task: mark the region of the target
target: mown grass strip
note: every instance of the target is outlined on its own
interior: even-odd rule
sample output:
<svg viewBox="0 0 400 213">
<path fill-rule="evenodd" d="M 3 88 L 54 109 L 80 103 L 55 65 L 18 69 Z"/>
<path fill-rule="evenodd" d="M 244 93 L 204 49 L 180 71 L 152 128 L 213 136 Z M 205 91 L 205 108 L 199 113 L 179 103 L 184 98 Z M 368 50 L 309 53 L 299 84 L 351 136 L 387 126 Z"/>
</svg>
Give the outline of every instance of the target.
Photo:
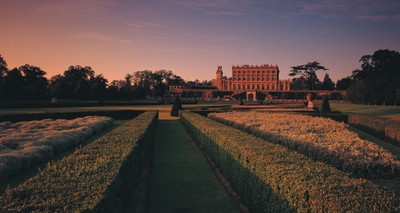
<svg viewBox="0 0 400 213">
<path fill-rule="evenodd" d="M 150 213 L 169 212 L 240 212 L 234 202 L 217 179 L 212 170 L 210 165 L 200 151 L 196 147 L 192 139 L 178 121 L 171 120 L 159 121 L 157 129 L 153 155 L 152 179 L 151 184 L 149 210 Z"/>
<path fill-rule="evenodd" d="M 135 178 L 139 175 L 143 163 L 142 160 L 146 153 L 151 147 L 157 120 L 157 112 L 145 112 L 134 119 L 128 122 L 90 144 L 82 148 L 77 150 L 69 156 L 55 163 L 49 163 L 45 169 L 41 171 L 37 175 L 15 188 L 8 188 L 0 199 L 1 212 L 110 212 L 123 212 L 124 196 L 135 182 Z"/>
<path fill-rule="evenodd" d="M 400 212 L 399 196 L 393 191 L 382 188 L 365 179 L 352 178 L 347 174 L 321 162 L 315 162 L 303 155 L 279 145 L 264 141 L 241 131 L 196 114 L 189 112 L 181 112 L 181 121 L 199 145 L 212 157 L 232 186 L 252 212 L 290 212 L 294 211 L 303 212 Z"/>
</svg>

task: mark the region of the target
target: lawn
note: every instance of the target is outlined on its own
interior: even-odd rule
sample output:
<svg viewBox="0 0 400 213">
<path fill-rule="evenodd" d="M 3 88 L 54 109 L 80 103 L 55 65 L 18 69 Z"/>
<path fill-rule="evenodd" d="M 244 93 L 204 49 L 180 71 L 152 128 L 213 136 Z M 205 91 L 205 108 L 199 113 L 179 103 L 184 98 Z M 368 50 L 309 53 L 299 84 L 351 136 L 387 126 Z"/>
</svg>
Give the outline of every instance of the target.
<svg viewBox="0 0 400 213">
<path fill-rule="evenodd" d="M 381 117 L 395 115 L 400 116 L 400 106 L 386 106 L 378 105 L 380 106 L 370 105 L 351 104 L 349 103 L 330 103 L 330 105 L 332 109 L 341 111 L 343 113 L 354 114 L 352 113 L 362 114 L 366 114 L 374 116 L 383 116 Z"/>
<path fill-rule="evenodd" d="M 192 139 L 185 130 L 179 121 L 169 120 L 160 120 L 157 129 L 153 155 L 152 177 L 150 189 L 149 208 L 149 213 L 164 212 L 239 212 L 238 208 L 235 203 L 218 180 L 212 170 L 212 168 L 201 152 L 195 145 Z"/>
<path fill-rule="evenodd" d="M 363 131 L 350 126 L 349 125 L 349 129 L 354 132 L 358 134 L 360 138 L 373 142 L 376 144 L 389 151 L 398 159 L 400 159 L 400 147 L 394 145 L 388 142 L 376 137 L 369 134 Z M 375 180 L 374 182 L 378 183 L 380 185 L 385 186 L 394 190 L 398 193 L 400 194 L 400 180 L 392 180 L 388 179 L 384 180 L 383 179 L 381 180 Z"/>
</svg>

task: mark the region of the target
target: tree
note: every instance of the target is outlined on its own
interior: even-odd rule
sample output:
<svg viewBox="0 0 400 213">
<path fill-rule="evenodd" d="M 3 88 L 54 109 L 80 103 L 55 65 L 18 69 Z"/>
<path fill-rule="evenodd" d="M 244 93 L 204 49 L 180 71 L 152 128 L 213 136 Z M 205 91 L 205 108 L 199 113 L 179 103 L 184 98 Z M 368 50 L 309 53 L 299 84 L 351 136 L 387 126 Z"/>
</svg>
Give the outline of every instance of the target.
<svg viewBox="0 0 400 213">
<path fill-rule="evenodd" d="M 313 78 L 315 78 L 316 74 L 315 72 L 319 70 L 325 71 L 328 70 L 328 69 L 321 65 L 320 64 L 319 62 L 315 61 L 302 65 L 296 66 L 291 67 L 292 69 L 289 74 L 289 76 L 295 76 L 299 75 L 307 79 L 310 91 L 311 90 L 313 90 Z"/>
<path fill-rule="evenodd" d="M 376 104 L 395 104 L 397 97 L 397 90 L 400 86 L 400 52 L 385 49 L 376 51 L 371 55 L 363 55 L 359 61 L 362 63 L 360 69 L 353 71 L 352 76 L 354 83 L 347 89 L 349 101 Z M 357 93 L 361 93 L 365 96 L 361 97 Z"/>
<path fill-rule="evenodd" d="M 106 94 L 108 80 L 104 78 L 102 74 L 98 75 L 96 75 L 96 76 L 90 79 L 90 91 L 91 97 L 96 99 L 101 103 L 102 103 Z"/>
<path fill-rule="evenodd" d="M 291 81 L 291 86 L 290 86 L 292 90 L 305 90 L 309 87 L 307 86 L 308 84 L 308 80 L 306 79 L 302 76 L 298 77 L 300 78 L 293 78 Z"/>
<path fill-rule="evenodd" d="M 133 90 L 132 83 L 134 76 L 130 74 L 126 74 L 124 78 L 124 81 L 121 82 L 123 86 L 124 95 L 126 99 L 127 102 L 131 101 L 130 100 L 131 94 L 132 88 Z"/>
<path fill-rule="evenodd" d="M 40 69 L 40 67 L 33 66 L 28 64 L 21 66 L 17 69 L 23 74 L 24 87 L 23 89 L 24 95 L 25 97 L 31 99 L 31 98 L 35 99 L 40 98 L 48 98 L 48 90 L 47 88 L 48 84 L 48 80 L 45 76 L 46 72 Z"/>
<path fill-rule="evenodd" d="M 338 80 L 336 84 L 336 88 L 339 90 L 345 90 L 353 83 L 353 79 L 349 76 Z"/>
<path fill-rule="evenodd" d="M 328 73 L 326 73 L 324 77 L 324 79 L 322 83 L 322 90 L 334 90 L 335 88 L 335 84 L 330 77 Z"/>
<path fill-rule="evenodd" d="M 67 96 L 68 91 L 68 87 L 64 77 L 64 76 L 59 74 L 50 78 L 49 82 L 48 87 L 50 91 L 50 95 L 53 97 L 59 98 L 63 98 Z"/>
<path fill-rule="evenodd" d="M 1 55 L 0 56 L 0 97 L 1 99 L 5 97 L 6 94 L 3 93 L 5 93 L 4 90 L 4 77 L 6 74 L 8 70 L 6 61 L 5 61 Z"/>
<path fill-rule="evenodd" d="M 263 102 L 265 99 L 267 95 L 259 91 L 256 91 L 256 97 L 257 101 L 259 101 L 262 106 Z"/>
<path fill-rule="evenodd" d="M 23 90 L 24 84 L 24 80 L 22 74 L 20 70 L 16 68 L 15 68 L 11 70 L 8 70 L 3 78 L 3 88 L 4 96 L 5 98 L 16 99 L 22 98 L 24 97 Z"/>
<path fill-rule="evenodd" d="M 89 97 L 90 91 L 89 79 L 94 77 L 95 71 L 89 66 L 82 67 L 82 66 L 77 65 L 75 66 L 70 66 L 64 73 L 64 79 L 66 82 L 68 89 L 69 93 L 66 98 L 85 99 Z"/>
</svg>

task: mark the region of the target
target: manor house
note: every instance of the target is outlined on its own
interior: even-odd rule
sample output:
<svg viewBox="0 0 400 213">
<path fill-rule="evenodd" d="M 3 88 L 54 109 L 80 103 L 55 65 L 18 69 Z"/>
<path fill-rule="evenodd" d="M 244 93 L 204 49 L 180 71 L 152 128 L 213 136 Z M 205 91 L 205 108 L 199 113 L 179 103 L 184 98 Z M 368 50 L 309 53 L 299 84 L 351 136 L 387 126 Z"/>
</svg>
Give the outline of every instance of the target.
<svg viewBox="0 0 400 213">
<path fill-rule="evenodd" d="M 252 92 L 259 91 L 263 92 L 284 91 L 290 91 L 290 80 L 279 80 L 279 69 L 277 65 L 271 65 L 265 64 L 263 65 L 252 65 L 232 66 L 232 77 L 228 78 L 223 75 L 222 66 L 218 66 L 216 73 L 216 79 L 212 79 L 212 85 L 216 87 L 219 91 L 233 91 L 234 94 L 245 92 Z"/>
</svg>

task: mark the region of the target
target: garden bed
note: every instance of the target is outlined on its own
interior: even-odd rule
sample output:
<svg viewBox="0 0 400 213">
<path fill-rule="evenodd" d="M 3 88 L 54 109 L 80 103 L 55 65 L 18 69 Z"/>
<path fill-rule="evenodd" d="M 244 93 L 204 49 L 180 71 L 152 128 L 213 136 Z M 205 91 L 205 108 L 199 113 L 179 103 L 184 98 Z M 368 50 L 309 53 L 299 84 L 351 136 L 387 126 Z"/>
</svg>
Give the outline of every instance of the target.
<svg viewBox="0 0 400 213">
<path fill-rule="evenodd" d="M 363 177 L 376 179 L 383 178 L 399 178 L 400 170 L 400 161 L 388 151 L 369 141 L 360 139 L 356 134 L 348 130 L 345 124 L 334 121 L 330 119 L 295 114 L 279 113 L 243 112 L 231 112 L 227 113 L 219 113 L 209 114 L 209 117 L 223 123 L 248 132 L 268 141 L 275 143 L 280 144 L 304 154 L 314 160 L 327 163 L 343 171 L 350 172 L 357 177 Z"/>
<path fill-rule="evenodd" d="M 399 197 L 395 192 L 380 187 L 366 179 L 352 178 L 347 174 L 324 163 L 314 161 L 305 156 L 287 148 L 255 137 L 241 131 L 217 122 L 194 113 L 182 111 L 181 116 L 181 121 L 199 145 L 203 149 L 211 156 L 235 190 L 252 212 L 347 212 L 400 212 Z"/>
<path fill-rule="evenodd" d="M 35 121 L 26 121 L 14 123 L 10 122 L 0 122 L 0 183 L 6 181 L 9 177 L 14 176 L 23 171 L 38 163 L 45 162 L 60 153 L 77 146 L 91 136 L 111 126 L 112 124 L 112 119 L 108 117 L 90 116 L 70 120 L 60 119 L 55 120 L 51 119 L 47 119 Z"/>
<path fill-rule="evenodd" d="M 143 166 L 143 159 L 145 155 L 151 148 L 157 121 L 157 112 L 146 112 L 114 130 L 90 144 L 77 150 L 73 153 L 60 161 L 50 163 L 34 177 L 14 188 L 8 188 L 0 198 L 0 212 L 7 212 L 13 211 L 22 212 L 35 211 L 42 212 L 122 212 L 124 207 L 125 199 L 130 196 L 125 196 L 135 183 L 136 179 L 140 174 Z"/>
</svg>

